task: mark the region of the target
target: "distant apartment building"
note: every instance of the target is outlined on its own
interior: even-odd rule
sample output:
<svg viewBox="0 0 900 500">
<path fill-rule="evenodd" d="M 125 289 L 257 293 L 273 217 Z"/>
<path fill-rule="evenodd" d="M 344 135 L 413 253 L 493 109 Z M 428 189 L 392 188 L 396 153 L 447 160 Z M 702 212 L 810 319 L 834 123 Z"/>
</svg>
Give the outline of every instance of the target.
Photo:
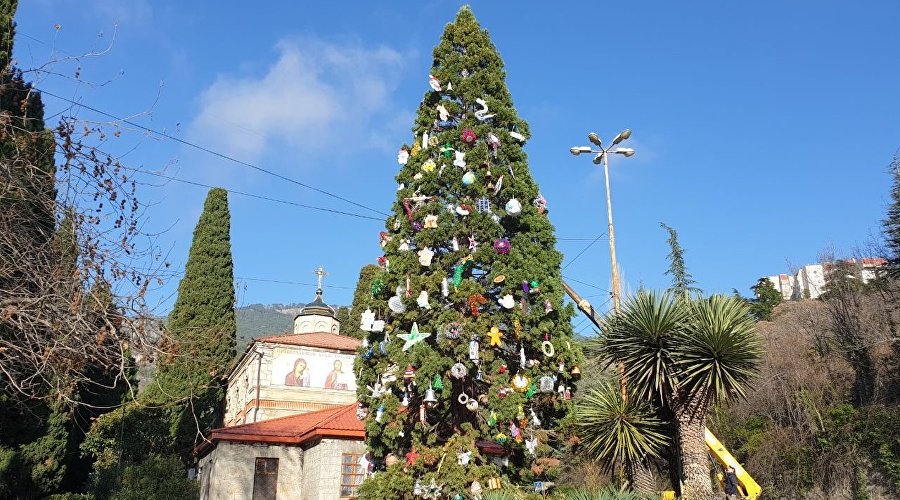
<svg viewBox="0 0 900 500">
<path fill-rule="evenodd" d="M 826 291 L 827 277 L 835 263 L 814 264 L 803 266 L 794 275 L 782 274 L 766 277 L 774 286 L 776 290 L 780 291 L 784 300 L 796 300 L 805 298 L 814 299 L 819 297 Z M 878 269 L 886 265 L 886 260 L 882 258 L 864 258 L 860 259 L 852 259 L 841 261 L 854 265 L 858 271 L 853 276 L 860 278 L 863 283 L 867 283 L 877 277 Z"/>
</svg>

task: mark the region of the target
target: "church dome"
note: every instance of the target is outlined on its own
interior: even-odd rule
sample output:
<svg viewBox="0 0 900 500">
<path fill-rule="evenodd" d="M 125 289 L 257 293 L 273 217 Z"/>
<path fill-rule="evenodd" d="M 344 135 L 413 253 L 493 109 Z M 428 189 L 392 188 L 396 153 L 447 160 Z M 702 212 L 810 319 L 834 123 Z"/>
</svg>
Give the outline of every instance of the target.
<svg viewBox="0 0 900 500">
<path fill-rule="evenodd" d="M 335 310 L 323 302 L 322 297 L 322 288 L 317 289 L 316 297 L 314 301 L 309 303 L 302 307 L 298 315 L 299 316 L 315 315 L 331 317 L 335 317 Z"/>
</svg>

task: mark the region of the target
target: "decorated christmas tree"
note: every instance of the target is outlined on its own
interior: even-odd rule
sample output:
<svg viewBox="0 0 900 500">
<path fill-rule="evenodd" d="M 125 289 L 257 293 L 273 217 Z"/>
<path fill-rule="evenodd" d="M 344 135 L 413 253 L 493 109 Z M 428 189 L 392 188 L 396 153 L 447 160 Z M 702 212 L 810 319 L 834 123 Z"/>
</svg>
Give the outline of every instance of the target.
<svg viewBox="0 0 900 500">
<path fill-rule="evenodd" d="M 503 63 L 489 37 L 468 8 L 462 8 L 455 21 L 447 26 L 435 52 L 426 92 L 413 127 L 413 141 L 399 151 L 398 196 L 379 240 L 384 254 L 378 260 L 381 270 L 368 285 L 370 293 L 360 319 L 366 337 L 357 362 L 360 414 L 366 421 L 368 459 L 376 472 L 359 490 L 364 498 L 469 498 L 508 483 L 525 484 L 552 480 L 559 467 L 556 455 L 564 440 L 556 430 L 570 408 L 572 391 L 580 372 L 581 352 L 572 341 L 571 307 L 564 307 L 560 270 L 562 255 L 554 249 L 555 237 L 545 201 L 531 175 L 523 147 L 529 135 L 528 125 L 518 117 L 505 84 Z"/>
</svg>

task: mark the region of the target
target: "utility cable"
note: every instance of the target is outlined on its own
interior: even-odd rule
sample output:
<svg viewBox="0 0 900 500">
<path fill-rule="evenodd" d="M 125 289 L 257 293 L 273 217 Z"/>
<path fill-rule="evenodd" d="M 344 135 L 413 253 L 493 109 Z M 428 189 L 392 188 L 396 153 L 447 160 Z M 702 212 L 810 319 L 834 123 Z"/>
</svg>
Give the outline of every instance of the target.
<svg viewBox="0 0 900 500">
<path fill-rule="evenodd" d="M 41 93 L 99 114 L 114 120 L 187 146 L 235 163 L 264 173 L 319 193 L 367 210 L 386 217 L 391 215 L 386 213 L 325 190 L 321 189 L 283 175 L 273 171 L 233 157 L 209 148 L 139 124 L 133 121 L 125 119 L 80 102 L 60 96 L 46 90 L 34 88 Z"/>
</svg>

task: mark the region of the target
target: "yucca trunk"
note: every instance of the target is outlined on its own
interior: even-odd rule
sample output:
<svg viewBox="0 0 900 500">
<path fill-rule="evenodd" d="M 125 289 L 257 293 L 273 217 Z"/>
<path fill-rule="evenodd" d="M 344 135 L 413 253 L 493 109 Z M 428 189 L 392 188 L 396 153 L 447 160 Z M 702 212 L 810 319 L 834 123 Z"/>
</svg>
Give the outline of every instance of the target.
<svg viewBox="0 0 900 500">
<path fill-rule="evenodd" d="M 650 468 L 646 463 L 640 462 L 634 462 L 626 464 L 625 472 L 627 477 L 630 482 L 630 487 L 635 491 L 645 493 L 653 493 L 655 490 L 655 481 Z"/>
<path fill-rule="evenodd" d="M 678 427 L 678 445 L 680 450 L 682 469 L 682 500 L 705 500 L 714 498 L 710 474 L 710 466 L 706 447 L 704 430 L 708 405 L 702 398 L 696 397 L 676 406 L 674 411 Z"/>
</svg>

